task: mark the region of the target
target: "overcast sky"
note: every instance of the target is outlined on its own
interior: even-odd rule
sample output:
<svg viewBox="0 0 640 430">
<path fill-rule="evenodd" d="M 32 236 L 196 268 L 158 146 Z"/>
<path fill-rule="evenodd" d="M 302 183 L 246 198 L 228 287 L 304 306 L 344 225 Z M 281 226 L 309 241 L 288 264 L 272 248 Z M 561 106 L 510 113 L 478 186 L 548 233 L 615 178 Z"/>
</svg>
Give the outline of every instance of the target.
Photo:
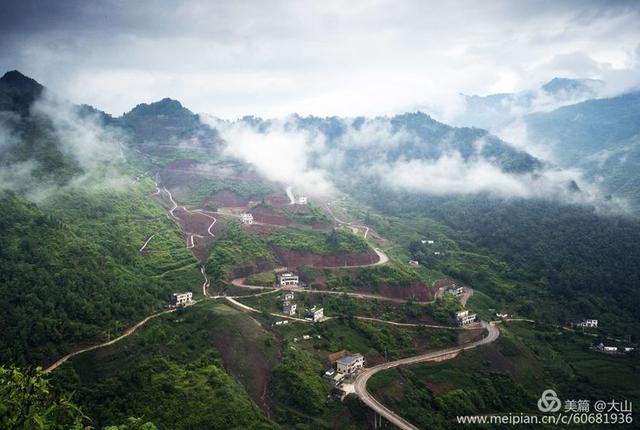
<svg viewBox="0 0 640 430">
<path fill-rule="evenodd" d="M 270 117 L 293 113 L 327 115 L 376 115 L 419 109 L 429 110 L 443 120 L 459 107 L 457 93 L 478 94 L 515 91 L 532 87 L 555 76 L 604 78 L 613 93 L 640 83 L 640 1 L 400 1 L 192 1 L 58 1 L 0 0 L 0 69 L 18 69 L 74 102 L 89 104 L 118 115 L 137 104 L 172 96 L 196 112 L 204 112 L 230 119 L 249 114 Z"/>
</svg>

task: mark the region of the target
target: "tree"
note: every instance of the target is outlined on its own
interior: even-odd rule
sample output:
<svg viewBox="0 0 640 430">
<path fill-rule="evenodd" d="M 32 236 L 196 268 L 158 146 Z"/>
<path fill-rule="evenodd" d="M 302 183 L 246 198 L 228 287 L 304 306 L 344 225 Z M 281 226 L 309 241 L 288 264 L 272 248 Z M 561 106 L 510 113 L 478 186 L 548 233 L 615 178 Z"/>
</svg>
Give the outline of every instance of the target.
<svg viewBox="0 0 640 430">
<path fill-rule="evenodd" d="M 69 393 L 63 393 L 59 395 L 52 389 L 49 380 L 45 378 L 46 373 L 39 367 L 32 370 L 22 370 L 18 368 L 0 366 L 0 428 L 13 430 L 32 429 L 71 429 L 75 430 L 88 429 L 86 425 L 89 419 L 83 412 L 80 407 L 73 403 Z"/>
</svg>

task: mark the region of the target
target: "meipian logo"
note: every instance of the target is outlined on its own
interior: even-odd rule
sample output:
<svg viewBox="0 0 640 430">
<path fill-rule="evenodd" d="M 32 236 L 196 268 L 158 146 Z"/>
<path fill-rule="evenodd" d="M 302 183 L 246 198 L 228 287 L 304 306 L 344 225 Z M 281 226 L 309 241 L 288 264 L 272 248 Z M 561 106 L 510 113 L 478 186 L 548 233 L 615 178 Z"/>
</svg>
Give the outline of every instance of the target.
<svg viewBox="0 0 640 430">
<path fill-rule="evenodd" d="M 556 392 L 551 389 L 546 389 L 542 394 L 537 403 L 539 410 L 544 413 L 555 412 L 560 411 L 562 402 L 558 397 Z"/>
</svg>

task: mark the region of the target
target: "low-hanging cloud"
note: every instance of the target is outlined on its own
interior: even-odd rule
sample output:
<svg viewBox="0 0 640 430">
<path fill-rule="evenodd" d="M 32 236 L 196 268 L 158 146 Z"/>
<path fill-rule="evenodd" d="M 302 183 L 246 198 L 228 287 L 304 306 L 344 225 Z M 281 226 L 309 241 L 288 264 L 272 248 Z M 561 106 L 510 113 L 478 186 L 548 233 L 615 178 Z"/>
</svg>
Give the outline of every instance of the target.
<svg viewBox="0 0 640 430">
<path fill-rule="evenodd" d="M 22 131 L 21 119 L 10 112 L 2 112 L 0 126 L 0 187 L 19 192 L 31 201 L 42 202 L 61 192 L 93 188 L 122 189 L 130 184 L 131 180 L 122 175 L 118 165 L 124 160 L 123 143 L 123 134 L 114 128 L 107 127 L 102 124 L 98 114 L 89 112 L 81 113 L 80 108 L 45 92 L 31 107 L 29 127 L 38 131 L 27 137 Z M 35 153 L 26 158 L 22 155 L 17 156 L 12 152 L 18 145 L 27 144 L 27 140 L 43 148 L 52 145 L 71 163 L 67 166 L 60 166 L 48 158 L 42 159 Z M 66 179 L 62 182 L 56 176 L 60 168 L 65 169 Z M 22 148 L 17 153 L 25 153 Z"/>
<path fill-rule="evenodd" d="M 222 138 L 226 143 L 224 154 L 247 162 L 268 179 L 288 186 L 292 186 L 296 194 L 307 194 L 319 196 L 328 195 L 336 191 L 325 170 L 311 166 L 311 155 L 315 152 L 322 151 L 324 147 L 324 140 L 321 134 L 313 134 L 305 130 L 286 130 L 286 122 L 275 121 L 270 123 L 267 130 L 261 131 L 243 122 L 226 123 L 222 122 L 214 122 Z"/>
<path fill-rule="evenodd" d="M 534 171 L 519 173 L 505 171 L 497 160 L 483 155 L 486 137 L 481 137 L 472 143 L 474 153 L 464 156 L 452 147 L 453 134 L 447 133 L 429 142 L 402 126 L 392 126 L 392 120 L 384 117 L 369 119 L 332 119 L 335 132 L 327 135 L 316 122 L 293 116 L 284 120 L 245 120 L 234 122 L 210 121 L 211 125 L 217 127 L 226 143 L 224 153 L 248 163 L 269 179 L 287 185 L 293 185 L 297 192 L 325 195 L 337 189 L 336 182 L 374 181 L 397 191 L 438 195 L 459 195 L 484 193 L 504 198 L 544 198 L 557 199 L 569 203 L 596 203 L 604 200 L 597 186 L 584 179 L 579 169 L 560 169 L 544 163 Z M 430 156 L 409 157 L 403 153 L 403 145 L 429 146 Z"/>
</svg>

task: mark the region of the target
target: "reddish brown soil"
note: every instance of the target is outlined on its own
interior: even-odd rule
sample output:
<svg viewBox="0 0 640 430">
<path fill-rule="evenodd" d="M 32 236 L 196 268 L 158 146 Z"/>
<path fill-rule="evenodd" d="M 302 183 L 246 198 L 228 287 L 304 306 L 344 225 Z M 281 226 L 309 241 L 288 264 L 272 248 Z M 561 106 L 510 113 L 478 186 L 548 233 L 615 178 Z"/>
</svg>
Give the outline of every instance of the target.
<svg viewBox="0 0 640 430">
<path fill-rule="evenodd" d="M 387 297 L 405 299 L 410 299 L 418 301 L 429 301 L 433 299 L 433 295 L 428 286 L 419 282 L 417 282 L 409 285 L 397 286 L 384 285 L 379 287 L 377 293 L 383 296 Z"/>
<path fill-rule="evenodd" d="M 228 371 L 242 381 L 243 381 L 248 393 L 255 402 L 270 415 L 270 409 L 268 392 L 268 388 L 271 372 L 275 364 L 268 361 L 261 350 L 250 343 L 245 341 L 236 341 L 227 334 L 223 333 L 213 333 L 213 343 L 215 347 L 219 352 Z M 248 333 L 237 333 L 244 338 L 248 337 L 250 338 L 255 337 Z M 246 366 L 238 365 L 238 363 L 251 363 L 251 366 Z"/>
<path fill-rule="evenodd" d="M 251 211 L 256 222 L 274 225 L 285 226 L 291 225 L 293 222 L 280 214 L 276 213 L 273 209 L 268 207 L 258 206 Z"/>
<path fill-rule="evenodd" d="M 259 236 L 264 239 L 268 237 L 271 232 L 279 228 L 279 227 L 271 225 L 261 224 L 253 224 L 249 225 L 242 225 L 242 230 L 251 235 Z"/>
<path fill-rule="evenodd" d="M 286 194 L 284 193 L 277 193 L 279 194 L 274 194 L 270 195 L 267 199 L 267 202 L 271 205 L 277 207 L 281 207 L 288 206 L 290 202 L 290 201 Z"/>
<path fill-rule="evenodd" d="M 211 205 L 215 207 L 240 207 L 245 208 L 249 205 L 249 200 L 240 196 L 233 192 L 227 190 L 223 190 L 216 193 L 210 197 L 205 200 L 204 205 Z"/>
<path fill-rule="evenodd" d="M 310 253 L 303 253 L 274 246 L 272 248 L 275 254 L 284 265 L 290 268 L 297 268 L 303 266 L 328 267 L 333 267 L 350 266 L 371 264 L 377 262 L 379 258 L 372 249 L 364 253 L 354 254 L 344 254 L 340 255 L 326 256 Z"/>
<path fill-rule="evenodd" d="M 457 344 L 460 345 L 479 340 L 483 337 L 483 333 L 484 329 L 482 328 L 477 328 L 479 329 L 462 330 L 458 332 Z"/>
</svg>

